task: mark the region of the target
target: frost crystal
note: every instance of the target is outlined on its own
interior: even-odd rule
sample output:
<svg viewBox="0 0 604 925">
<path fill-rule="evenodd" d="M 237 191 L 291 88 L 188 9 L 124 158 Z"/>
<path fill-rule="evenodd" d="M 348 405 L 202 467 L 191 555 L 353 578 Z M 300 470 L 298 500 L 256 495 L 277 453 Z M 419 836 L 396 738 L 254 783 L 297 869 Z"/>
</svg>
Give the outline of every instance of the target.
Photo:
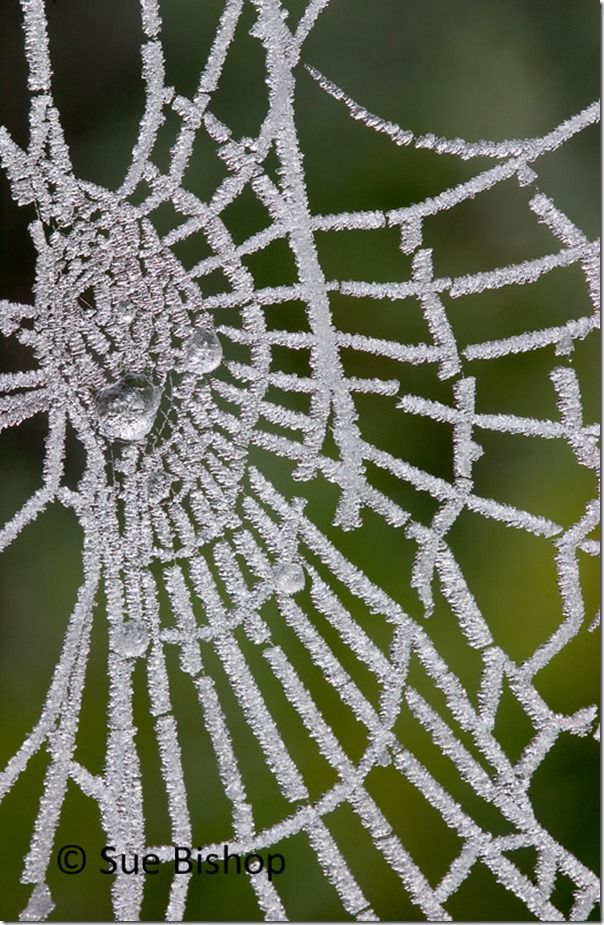
<svg viewBox="0 0 604 925">
<path fill-rule="evenodd" d="M 596 102 L 536 138 L 491 141 L 420 135 L 368 110 L 305 59 L 305 42 L 330 0 L 310 0 L 297 24 L 277 0 L 227 0 L 195 91 L 186 97 L 166 83 L 159 0 L 140 0 L 145 106 L 130 164 L 118 189 L 108 190 L 75 176 L 54 95 L 44 0 L 21 0 L 31 103 L 29 145 L 24 148 L 0 127 L 0 160 L 16 203 L 37 209 L 30 231 L 37 258 L 34 304 L 0 301 L 0 330 L 31 352 L 30 366 L 0 375 L 0 429 L 16 428 L 36 415 L 47 423 L 42 485 L 0 529 L 0 550 L 9 546 L 54 503 L 70 509 L 83 528 L 83 577 L 42 714 L 0 776 L 0 800 L 5 798 L 38 752 L 45 752 L 48 768 L 21 880 L 32 888 L 22 921 L 41 921 L 54 910 L 52 859 L 64 800 L 75 786 L 99 806 L 105 843 L 171 860 L 173 844 L 247 853 L 305 841 L 338 899 L 341 916 L 374 922 L 378 916 L 331 818 L 340 810 L 364 831 L 378 861 L 387 864 L 419 918 L 449 920 L 449 902 L 478 867 L 540 920 L 559 921 L 556 878 L 571 881 L 573 921 L 590 918 L 599 895 L 597 876 L 550 832 L 531 804 L 533 778 L 560 737 L 582 737 L 595 749 L 596 711 L 588 702 L 570 714 L 549 703 L 536 675 L 596 621 L 584 598 L 581 568 L 596 552 L 597 503 L 587 500 L 578 515 L 559 522 L 520 495 L 516 503 L 479 474 L 494 455 L 492 435 L 536 446 L 556 442 L 595 488 L 598 466 L 597 427 L 585 419 L 574 349 L 598 328 L 598 246 L 539 185 L 542 160 L 599 120 Z M 402 172 L 400 198 L 392 207 L 318 214 L 309 199 L 294 106 L 296 81 L 304 79 L 332 107 L 384 144 L 463 162 L 465 179 L 409 205 Z M 506 652 L 490 606 L 476 591 L 455 546 L 466 517 L 541 545 L 558 582 L 559 607 L 547 631 L 524 658 Z M 452 277 L 442 275 L 428 224 L 498 187 L 521 198 L 525 213 L 549 241 L 544 253 Z M 458 332 L 459 310 L 509 286 L 528 287 L 569 269 L 581 280 L 591 308 L 558 308 L 546 325 L 526 312 L 522 325 L 469 341 Z M 196 701 L 232 820 L 217 845 L 206 844 L 188 807 L 202 786 L 181 761 L 181 742 L 194 736 L 173 706 L 171 672 L 176 664 Z M 262 51 L 269 100 L 256 136 L 241 137 L 217 115 L 213 100 L 241 27 Z M 441 877 L 425 874 L 406 831 L 397 832 L 374 795 L 379 774 L 401 782 L 457 841 Z M 109 639 L 107 745 L 103 770 L 95 775 L 80 761 L 77 739 L 93 625 L 101 619 Z M 134 658 L 143 660 L 170 824 L 167 843 L 149 845 L 134 704 Z M 399 281 L 329 276 L 323 265 L 318 240 L 391 233 L 402 269 Z M 543 363 L 552 416 L 541 418 L 514 412 L 512 398 L 489 410 L 481 377 L 499 362 L 535 352 Z M 401 457 L 365 427 L 367 403 L 405 425 L 424 420 L 447 436 L 451 469 L 438 475 Z M 404 550 L 389 593 L 342 552 L 369 521 L 384 527 L 384 554 Z M 216 151 L 225 173 L 206 202 L 189 189 L 186 178 L 199 136 Z M 290 249 L 296 276 L 289 282 L 258 286 L 246 260 L 275 244 Z M 318 796 L 282 717 L 276 690 L 333 781 Z M 259 910 L 268 921 L 305 918 L 305 908 L 288 908 L 276 878 L 250 877 Z M 229 229 L 228 208 L 246 194 L 254 196 L 268 217 L 265 227 L 236 242 Z M 116 877 L 111 896 L 117 920 L 138 921 L 145 893 L 143 877 Z M 532 730 L 520 754 L 509 756 L 497 723 L 505 691 Z M 473 682 L 444 661 L 442 637 L 431 633 L 439 612 L 476 669 Z M 270 823 L 258 823 L 255 782 L 260 756 L 268 784 L 279 794 Z M 411 303 L 424 330 L 421 341 L 389 336 L 381 318 L 403 317 Z M 333 299 L 363 307 L 374 333 L 357 333 L 333 311 Z M 84 449 L 84 471 L 75 488 L 64 477 L 68 430 Z M 173 877 L 166 919 L 186 917 L 190 877 Z M 415 750 L 418 729 L 457 780 L 454 788 Z M 185 269 L 177 245 L 204 237 L 211 252 Z M 158 166 L 158 137 L 163 124 L 178 125 L 167 168 Z M 438 397 L 408 385 L 414 366 L 433 374 Z M 335 502 L 311 516 L 304 505 L 316 482 Z M 347 723 L 331 728 L 321 690 L 338 702 Z M 363 751 L 353 757 L 341 730 L 353 726 L 364 735 Z M 170 230 L 159 233 L 153 219 L 168 205 L 176 216 Z M 205 292 L 205 280 L 218 270 L 227 279 L 225 292 Z M 259 756 L 252 764 L 238 738 L 245 724 Z M 278 351 L 305 358 L 307 369 L 277 362 Z M 408 614 L 395 592 L 412 588 L 416 610 Z M 299 330 L 288 313 L 293 304 L 307 313 Z M 515 859 L 517 850 L 532 851 L 531 871 Z M 428 499 L 421 516 L 406 498 Z M 243 15 L 252 7 L 256 19 L 250 31 Z"/>
</svg>

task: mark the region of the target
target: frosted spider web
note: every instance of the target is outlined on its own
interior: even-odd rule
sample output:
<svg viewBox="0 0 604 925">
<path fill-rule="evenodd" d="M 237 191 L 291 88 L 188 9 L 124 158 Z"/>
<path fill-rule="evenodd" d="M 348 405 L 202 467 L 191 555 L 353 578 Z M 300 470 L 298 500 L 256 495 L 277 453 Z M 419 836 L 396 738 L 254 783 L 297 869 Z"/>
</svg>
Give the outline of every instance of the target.
<svg viewBox="0 0 604 925">
<path fill-rule="evenodd" d="M 329 826 L 329 814 L 343 804 L 351 809 L 423 918 L 448 921 L 447 903 L 479 863 L 540 920 L 563 920 L 551 897 L 559 874 L 573 883 L 572 920 L 587 920 L 598 899 L 598 878 L 538 822 L 528 792 L 532 777 L 561 734 L 593 735 L 597 710 L 592 705 L 566 716 L 549 707 L 533 679 L 595 617 L 584 609 L 578 555 L 595 556 L 596 502 L 570 527 L 475 492 L 473 477 L 483 431 L 566 442 L 579 465 L 597 471 L 597 428 L 583 419 L 579 382 L 572 364 L 573 345 L 598 327 L 598 242 L 590 240 L 538 186 L 539 161 L 599 119 L 596 102 L 539 138 L 494 142 L 421 136 L 370 113 L 301 57 L 303 45 L 329 0 L 311 0 L 298 24 L 292 26 L 278 0 L 252 0 L 258 17 L 251 35 L 265 48 L 268 110 L 256 138 L 237 138 L 211 108 L 245 3 L 227 0 L 194 96 L 177 95 L 165 82 L 160 13 L 156 0 L 141 0 L 145 109 L 129 169 L 116 191 L 76 178 L 53 97 L 45 8 L 42 0 L 21 0 L 31 99 L 29 148 L 22 148 L 1 128 L 0 157 L 17 204 L 34 204 L 39 218 L 29 227 L 37 258 L 34 305 L 0 302 L 2 332 L 30 348 L 35 366 L 1 376 L 0 427 L 9 429 L 41 413 L 47 418 L 43 484 L 0 531 L 3 550 L 55 502 L 74 512 L 83 531 L 83 578 L 41 717 L 0 776 L 3 799 L 39 750 L 49 754 L 44 788 L 21 878 L 33 890 L 21 920 L 44 920 L 55 906 L 47 881 L 63 804 L 70 781 L 98 805 L 106 841 L 124 852 L 152 850 L 169 863 L 172 843 L 221 850 L 192 829 L 179 738 L 186 734 L 173 707 L 165 654 L 175 651 L 195 693 L 233 818 L 224 840 L 234 852 L 264 851 L 298 834 L 307 839 L 346 916 L 366 921 L 378 918 Z M 470 179 L 411 206 L 316 215 L 310 209 L 294 109 L 294 68 L 299 64 L 351 117 L 394 143 L 479 163 Z M 553 550 L 561 603 L 559 627 L 525 660 L 518 664 L 497 644 L 447 539 L 464 510 L 543 539 Z M 549 255 L 454 278 L 435 277 L 431 250 L 423 244 L 423 222 L 507 182 L 525 190 L 527 210 L 552 233 Z M 453 299 L 535 282 L 557 268 L 580 268 L 595 312 L 559 325 L 460 346 L 446 309 Z M 388 766 L 416 789 L 458 837 L 460 848 L 439 882 L 429 881 L 366 787 L 375 766 Z M 547 349 L 559 415 L 555 420 L 476 412 L 478 380 L 465 372 L 471 363 Z M 451 427 L 454 477 L 448 482 L 364 440 L 355 399 L 362 394 Z M 378 516 L 416 549 L 410 580 L 425 610 L 416 620 L 339 550 L 337 532 L 359 530 L 365 511 Z M 398 228 L 401 252 L 413 260 L 408 281 L 382 282 L 326 278 L 316 249 L 316 234 Z M 110 641 L 107 749 L 103 774 L 92 774 L 76 757 L 76 741 L 95 608 L 102 593 Z M 159 750 L 171 824 L 171 844 L 151 845 L 146 841 L 142 782 L 133 711 L 133 671 L 145 660 L 149 703 Z M 332 292 L 376 302 L 419 302 L 425 323 L 425 343 L 409 343 L 337 330 L 329 307 Z M 205 652 L 219 664 L 289 811 L 270 827 L 257 827 L 246 781 L 248 772 Z M 334 785 L 314 800 L 245 653 L 254 646 L 334 775 Z M 466 810 L 395 732 L 400 712 L 413 716 L 472 792 L 504 816 L 512 834 L 495 834 Z M 354 761 L 320 710 L 286 645 L 274 641 L 274 613 L 283 632 L 296 639 L 346 710 L 366 729 L 367 746 Z M 480 687 L 471 694 L 445 662 L 427 631 L 436 588 L 482 663 Z M 351 376 L 345 372 L 344 352 L 399 364 L 425 365 L 452 385 L 449 405 L 402 392 L 397 378 Z M 150 392 L 138 439 L 118 440 L 100 410 L 108 389 L 124 390 L 127 374 Z M 228 172 L 207 203 L 187 189 L 185 177 L 200 132 L 213 143 Z M 531 739 L 517 760 L 509 758 L 493 730 L 506 684 L 533 724 Z M 284 241 L 295 259 L 297 282 L 259 289 L 243 258 Z M 236 245 L 221 214 L 250 188 L 271 219 L 264 229 Z M 435 500 L 436 514 L 422 523 L 371 482 L 375 468 Z M 304 484 L 321 478 L 337 488 L 339 499 L 329 537 L 305 511 Z M 308 614 L 311 606 L 379 687 L 379 702 L 373 704 Z M 116 876 L 111 887 L 116 919 L 139 920 L 145 885 L 142 877 Z M 288 918 L 277 878 L 250 876 L 260 912 L 268 921 Z M 268 327 L 265 308 L 302 302 L 308 326 L 298 331 Z M 63 479 L 68 426 L 85 450 L 85 470 L 75 489 Z M 166 172 L 153 162 L 158 133 L 168 112 L 180 122 Z M 186 271 L 172 247 L 202 233 L 213 252 Z M 308 376 L 278 371 L 272 357 L 276 347 L 302 352 L 310 359 Z M 406 679 L 416 662 L 444 696 L 440 713 Z M 166 919 L 185 917 L 190 877 L 173 876 Z M 390 648 L 385 653 L 355 616 L 361 610 L 390 628 Z M 180 218 L 176 227 L 161 237 L 149 217 L 168 201 Z M 264 459 L 290 462 L 290 494 L 278 488 Z M 221 269 L 231 288 L 218 295 L 202 296 L 204 277 Z M 529 877 L 513 859 L 522 847 L 536 851 L 535 877 Z M 196 331 L 214 345 L 216 368 L 195 340 Z M 277 180 L 263 165 L 271 152 L 279 161 Z M 162 594 L 171 602 L 169 620 L 161 608 Z M 227 308 L 230 323 L 214 321 Z"/>
</svg>

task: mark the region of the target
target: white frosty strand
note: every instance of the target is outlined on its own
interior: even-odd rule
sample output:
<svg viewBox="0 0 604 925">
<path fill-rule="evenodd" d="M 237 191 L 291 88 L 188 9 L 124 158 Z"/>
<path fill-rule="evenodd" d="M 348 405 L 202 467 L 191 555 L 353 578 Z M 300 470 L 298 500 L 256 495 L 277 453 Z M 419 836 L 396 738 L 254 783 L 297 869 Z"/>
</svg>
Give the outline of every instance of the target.
<svg viewBox="0 0 604 925">
<path fill-rule="evenodd" d="M 29 69 L 28 84 L 30 91 L 49 90 L 51 78 L 51 68 L 49 55 L 47 26 L 43 0 L 20 0 L 24 16 L 25 46 Z"/>
<path fill-rule="evenodd" d="M 48 888 L 45 884 L 38 884 L 34 889 L 28 904 L 21 914 L 19 920 L 25 922 L 36 922 L 45 921 L 53 910 L 55 906 Z"/>
<path fill-rule="evenodd" d="M 377 131 L 387 133 L 397 145 L 406 145 L 414 141 L 418 148 L 428 148 L 440 153 L 456 155 L 464 159 L 475 157 L 492 157 L 505 158 L 523 155 L 531 159 L 538 156 L 545 150 L 552 150 L 577 131 L 600 118 L 597 103 L 592 105 L 542 138 L 499 142 L 483 141 L 471 143 L 460 138 L 449 140 L 430 134 L 419 137 L 408 131 L 369 112 L 357 104 L 332 82 L 327 79 L 314 67 L 307 65 L 307 70 L 325 91 L 336 99 L 344 102 L 353 117 Z"/>
</svg>

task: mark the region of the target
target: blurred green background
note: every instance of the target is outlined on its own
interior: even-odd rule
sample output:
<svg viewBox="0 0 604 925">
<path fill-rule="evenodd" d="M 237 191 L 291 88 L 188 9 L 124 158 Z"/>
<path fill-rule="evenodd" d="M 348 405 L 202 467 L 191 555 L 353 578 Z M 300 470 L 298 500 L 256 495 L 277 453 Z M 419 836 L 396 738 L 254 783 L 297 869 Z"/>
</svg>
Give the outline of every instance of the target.
<svg viewBox="0 0 604 925">
<path fill-rule="evenodd" d="M 367 109 L 418 133 L 493 139 L 542 135 L 599 96 L 599 4 L 593 0 L 332 0 L 306 44 L 301 60 L 314 65 Z M 136 0 L 55 0 L 47 4 L 57 100 L 77 175 L 114 189 L 124 175 L 144 102 L 139 69 L 140 24 Z M 73 515 L 54 505 L 0 557 L 0 676 L 2 712 L 0 764 L 3 768 L 39 715 L 81 575 L 81 533 Z M 311 207 L 315 213 L 405 206 L 462 181 L 487 165 L 398 147 L 351 119 L 344 107 L 324 94 L 300 65 L 297 69 L 296 106 Z M 562 621 L 551 543 L 465 512 L 451 530 L 450 543 L 497 643 L 518 662 L 528 657 Z M 544 255 L 560 247 L 526 207 L 532 192 L 511 181 L 425 223 L 425 246 L 434 248 L 435 275 L 459 275 Z M 475 467 L 476 492 L 570 525 L 580 518 L 595 482 L 564 443 L 482 432 L 477 436 L 486 453 Z M 595 871 L 598 867 L 598 742 L 562 735 L 537 772 L 530 789 L 537 818 L 562 844 Z M 573 268 L 554 271 L 535 284 L 444 302 L 460 346 L 559 324 L 590 312 L 582 273 Z M 338 492 L 322 480 L 308 486 L 290 482 L 291 466 L 255 450 L 253 460 L 287 496 L 305 493 L 309 513 L 335 544 L 419 621 L 423 610 L 409 582 L 415 544 L 368 512 L 361 530 L 343 535 L 331 527 Z M 431 884 L 438 883 L 462 844 L 417 791 L 388 766 L 371 772 L 366 786 Z M 171 675 L 195 835 L 201 844 L 231 836 L 229 810 L 190 684 L 173 658 Z M 529 354 L 464 364 L 464 373 L 477 377 L 477 410 L 557 419 L 555 395 L 547 373 L 563 361 L 550 346 Z M 360 395 L 356 402 L 364 439 L 440 477 L 451 479 L 451 428 L 396 411 L 392 400 Z M 587 616 L 584 630 L 536 677 L 536 687 L 554 709 L 567 713 L 598 701 L 598 634 L 586 631 L 598 606 L 597 562 L 579 553 Z M 538 163 L 539 185 L 592 238 L 599 227 L 598 130 L 593 126 Z M 25 905 L 31 889 L 18 882 L 36 814 L 47 758 L 40 752 L 0 808 L 0 916 L 12 920 Z M 248 34 L 256 15 L 248 3 L 211 110 L 240 135 L 255 135 L 267 110 L 262 46 Z M 350 809 L 342 806 L 324 819 L 375 911 L 386 920 L 416 920 L 422 918 Z M 162 7 L 168 81 L 179 93 L 192 94 L 223 6 L 221 0 L 167 0 Z M 318 251 L 327 279 L 407 280 L 411 261 L 399 252 L 397 229 L 317 235 Z M 258 827 L 274 824 L 291 811 L 274 784 L 217 661 L 206 645 L 203 656 L 224 703 Z M 302 834 L 275 847 L 287 856 L 288 870 L 277 885 L 291 919 L 335 920 L 348 918 Z M 40 417 L 0 436 L 0 516 L 10 517 L 40 484 L 45 421 Z M 241 646 L 314 800 L 336 781 L 255 649 L 241 637 Z M 20 144 L 28 142 L 26 76 L 18 0 L 3 0 L 0 10 L 0 118 Z M 414 343 L 429 339 L 419 303 L 354 300 L 337 294 L 331 304 L 339 329 Z M 31 302 L 35 260 L 26 229 L 33 213 L 13 207 L 5 177 L 0 177 L 0 297 Z M 107 636 L 99 600 L 77 754 L 92 772 L 102 772 L 105 742 Z M 269 611 L 273 639 L 284 647 L 350 756 L 358 760 L 367 744 L 365 731 L 322 680 L 293 634 Z M 512 831 L 502 816 L 475 796 L 405 710 L 396 727 L 401 739 L 478 822 L 497 835 Z M 479 864 L 446 906 L 455 919 L 505 921 L 531 918 L 522 904 Z M 138 739 L 143 765 L 149 844 L 170 840 L 166 805 L 141 664 L 136 667 Z M 192 883 L 187 920 L 259 919 L 252 889 L 243 878 L 215 877 Z M 52 870 L 49 881 L 57 906 L 53 920 L 111 919 L 108 883 L 92 870 L 71 879 Z M 435 613 L 424 625 L 438 650 L 474 698 L 480 678 L 481 658 L 468 646 L 444 600 L 437 592 Z M 402 391 L 451 403 L 451 383 L 437 380 L 434 365 L 407 367 L 344 351 L 348 374 L 400 378 Z M 104 842 L 96 808 L 70 784 L 56 843 L 82 843 L 92 854 Z M 581 379 L 585 421 L 599 418 L 598 341 L 578 342 L 571 360 Z M 245 261 L 259 287 L 295 281 L 290 250 L 279 241 Z M 370 701 L 377 705 L 377 686 L 312 606 L 308 589 L 299 598 L 313 623 Z M 531 723 L 508 690 L 497 717 L 496 734 L 509 755 L 516 758 L 531 737 Z M 185 185 L 207 200 L 226 172 L 210 141 L 200 136 Z M 268 223 L 267 213 L 249 191 L 223 214 L 236 243 Z M 372 482 L 424 524 L 437 508 L 431 499 L 372 470 Z M 338 589 L 354 616 L 385 653 L 391 642 L 390 627 Z M 143 912 L 146 920 L 163 919 L 170 884 L 167 871 L 149 880 Z M 300 306 L 282 305 L 266 308 L 269 326 L 299 329 Z M 448 720 L 442 696 L 417 666 L 409 681 Z M 1 351 L 3 371 L 31 366 L 27 352 L 8 339 Z M 572 903 L 571 883 L 560 875 L 552 900 L 566 916 Z M 301 356 L 285 350 L 273 354 L 276 368 L 303 373 Z M 177 123 L 167 120 L 157 161 L 164 168 Z M 75 481 L 83 460 L 75 443 L 70 447 L 69 478 Z M 203 294 L 221 292 L 227 285 L 220 275 L 200 282 Z M 532 878 L 535 858 L 529 851 L 512 857 Z M 286 5 L 294 23 L 305 7 L 297 0 Z M 179 254 L 186 266 L 205 255 L 185 250 Z M 164 232 L 170 216 L 156 215 L 157 228 Z"/>
</svg>

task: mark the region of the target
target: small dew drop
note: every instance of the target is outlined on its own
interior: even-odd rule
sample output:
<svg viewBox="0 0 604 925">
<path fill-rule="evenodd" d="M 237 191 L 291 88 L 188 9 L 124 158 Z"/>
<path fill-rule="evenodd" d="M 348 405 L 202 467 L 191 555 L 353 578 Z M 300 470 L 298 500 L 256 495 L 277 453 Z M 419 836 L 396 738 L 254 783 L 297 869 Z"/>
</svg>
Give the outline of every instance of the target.
<svg viewBox="0 0 604 925">
<path fill-rule="evenodd" d="M 134 319 L 135 315 L 134 307 L 132 303 L 122 299 L 117 305 L 117 313 L 120 319 L 127 325 L 131 324 Z"/>
<path fill-rule="evenodd" d="M 305 585 L 305 575 L 303 567 L 296 563 L 286 563 L 277 566 L 274 571 L 274 578 L 277 589 L 282 592 L 289 594 L 294 594 L 302 591 Z"/>
<path fill-rule="evenodd" d="M 138 657 L 144 654 L 149 644 L 149 637 L 146 630 L 143 625 L 138 622 L 129 622 L 122 625 L 116 632 L 113 641 L 113 647 L 117 653 L 125 657 Z"/>
<path fill-rule="evenodd" d="M 218 337 L 212 329 L 202 329 L 195 332 L 183 346 L 181 368 L 196 375 L 210 372 L 217 368 L 222 361 L 223 353 L 222 346 Z"/>
<path fill-rule="evenodd" d="M 573 352 L 574 346 L 574 341 L 570 332 L 564 332 L 561 336 L 556 345 L 555 350 L 555 354 L 558 356 L 568 356 Z"/>
<path fill-rule="evenodd" d="M 169 493 L 171 485 L 171 480 L 169 475 L 162 468 L 151 473 L 147 480 L 147 494 L 149 499 L 153 501 L 159 501 L 166 497 Z"/>
<path fill-rule="evenodd" d="M 143 439 L 151 430 L 159 406 L 160 390 L 144 375 L 127 374 L 117 383 L 99 392 L 96 398 L 96 408 L 101 432 L 109 439 L 130 442 Z"/>
<path fill-rule="evenodd" d="M 386 747 L 380 751 L 376 757 L 376 764 L 382 767 L 386 767 L 391 764 L 392 757 L 388 749 Z"/>
</svg>

